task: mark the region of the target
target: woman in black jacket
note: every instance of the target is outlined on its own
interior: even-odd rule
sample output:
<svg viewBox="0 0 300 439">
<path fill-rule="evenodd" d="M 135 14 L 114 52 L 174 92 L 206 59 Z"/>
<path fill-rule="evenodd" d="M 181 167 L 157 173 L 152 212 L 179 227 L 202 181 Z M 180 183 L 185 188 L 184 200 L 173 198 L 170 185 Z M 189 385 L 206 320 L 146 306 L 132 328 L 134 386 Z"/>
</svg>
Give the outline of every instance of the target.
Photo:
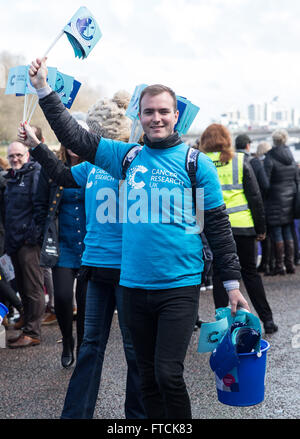
<svg viewBox="0 0 300 439">
<path fill-rule="evenodd" d="M 292 232 L 293 220 L 293 206 L 296 189 L 296 183 L 298 179 L 298 167 L 289 148 L 286 144 L 288 137 L 286 130 L 276 130 L 272 135 L 274 147 L 267 153 L 264 163 L 266 173 L 270 183 L 270 186 L 266 196 L 265 204 L 266 212 L 266 219 L 275 248 L 275 267 L 273 273 L 275 275 L 295 272 L 294 259 L 294 244 Z"/>
</svg>

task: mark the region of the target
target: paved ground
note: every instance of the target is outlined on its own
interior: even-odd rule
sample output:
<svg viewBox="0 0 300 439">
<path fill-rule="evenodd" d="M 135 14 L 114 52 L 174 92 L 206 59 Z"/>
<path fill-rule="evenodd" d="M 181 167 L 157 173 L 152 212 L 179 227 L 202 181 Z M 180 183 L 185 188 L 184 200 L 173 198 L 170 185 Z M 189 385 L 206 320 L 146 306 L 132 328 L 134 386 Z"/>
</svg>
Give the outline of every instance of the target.
<svg viewBox="0 0 300 439">
<path fill-rule="evenodd" d="M 185 376 L 192 403 L 193 417 L 197 419 L 300 419 L 300 409 L 299 379 L 300 373 L 300 321 L 299 304 L 300 266 L 296 274 L 283 277 L 264 278 L 268 298 L 274 314 L 274 318 L 279 326 L 279 331 L 275 334 L 263 337 L 272 345 L 267 356 L 266 391 L 264 403 L 246 408 L 225 406 L 217 401 L 214 376 L 209 366 L 209 354 L 197 354 L 199 331 L 193 334 L 185 364 Z M 60 364 L 61 345 L 56 342 L 60 336 L 57 324 L 50 327 L 43 327 L 43 343 L 39 346 L 20 350 L 0 349 L 0 419 L 59 419 L 69 379 L 73 369 L 67 370 L 63 369 Z M 100 391 L 95 414 L 96 419 L 124 419 L 123 408 L 125 377 L 125 360 L 121 345 L 120 333 L 115 315 L 106 354 Z M 214 310 L 211 292 L 204 292 L 200 300 L 200 315 L 204 321 L 214 321 Z M 9 329 L 9 335 L 15 332 Z"/>
</svg>

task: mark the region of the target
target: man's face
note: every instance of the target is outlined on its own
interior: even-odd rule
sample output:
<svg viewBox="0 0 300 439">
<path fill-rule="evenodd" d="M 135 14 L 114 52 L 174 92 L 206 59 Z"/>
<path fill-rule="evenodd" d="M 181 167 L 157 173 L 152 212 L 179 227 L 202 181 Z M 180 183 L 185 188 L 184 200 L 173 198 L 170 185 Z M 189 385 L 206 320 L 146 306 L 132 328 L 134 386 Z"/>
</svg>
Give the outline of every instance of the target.
<svg viewBox="0 0 300 439">
<path fill-rule="evenodd" d="M 163 140 L 174 132 L 174 127 L 177 122 L 179 113 L 178 111 L 174 112 L 174 102 L 172 97 L 167 91 L 154 96 L 146 93 L 143 97 L 141 103 L 141 111 L 139 114 L 140 119 L 144 132 L 151 142 Z"/>
<path fill-rule="evenodd" d="M 29 157 L 29 153 L 26 147 L 21 143 L 17 142 L 14 142 L 9 145 L 8 150 L 8 155 L 7 157 L 11 167 L 13 170 L 17 170 L 22 168 L 24 164 L 28 162 Z"/>
</svg>

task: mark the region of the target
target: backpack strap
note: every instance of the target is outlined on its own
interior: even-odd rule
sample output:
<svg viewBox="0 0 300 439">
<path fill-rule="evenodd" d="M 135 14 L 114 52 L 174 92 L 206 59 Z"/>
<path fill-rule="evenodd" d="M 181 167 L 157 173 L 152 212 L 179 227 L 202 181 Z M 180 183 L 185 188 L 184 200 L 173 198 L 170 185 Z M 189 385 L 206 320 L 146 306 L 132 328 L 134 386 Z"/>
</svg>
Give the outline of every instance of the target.
<svg viewBox="0 0 300 439">
<path fill-rule="evenodd" d="M 123 159 L 122 164 L 122 179 L 125 180 L 127 171 L 131 163 L 136 157 L 142 149 L 143 147 L 140 145 L 134 145 L 126 154 Z"/>
<path fill-rule="evenodd" d="M 196 208 L 196 174 L 197 170 L 198 156 L 200 152 L 200 151 L 194 148 L 190 147 L 187 152 L 186 157 L 186 169 L 191 182 L 192 191 L 192 195 Z"/>
</svg>

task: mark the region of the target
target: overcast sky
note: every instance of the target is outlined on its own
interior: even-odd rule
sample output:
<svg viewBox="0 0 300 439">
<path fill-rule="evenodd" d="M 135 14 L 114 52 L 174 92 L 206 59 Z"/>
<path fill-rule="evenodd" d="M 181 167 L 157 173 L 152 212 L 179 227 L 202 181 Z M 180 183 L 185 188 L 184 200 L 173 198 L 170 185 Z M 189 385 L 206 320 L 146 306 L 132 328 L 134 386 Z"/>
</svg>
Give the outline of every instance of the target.
<svg viewBox="0 0 300 439">
<path fill-rule="evenodd" d="M 106 97 L 111 97 L 116 90 L 125 89 L 132 93 L 136 84 L 161 83 L 172 87 L 178 95 L 185 96 L 201 108 L 194 126 L 206 126 L 212 118 L 218 118 L 220 114 L 232 108 L 245 109 L 251 103 L 271 101 L 274 96 L 279 96 L 281 101 L 300 110 L 300 64 L 299 60 L 300 28 L 299 24 L 300 10 L 300 0 L 60 0 L 0 0 L 1 27 L 0 34 L 0 51 L 7 50 L 16 55 L 23 54 L 28 64 L 35 57 L 43 54 L 59 32 L 80 6 L 86 6 L 96 18 L 103 36 L 86 60 L 75 58 L 73 50 L 65 34 L 49 54 L 48 65 L 56 67 L 61 71 L 83 81 L 87 80 L 92 85 L 102 85 Z"/>
</svg>

